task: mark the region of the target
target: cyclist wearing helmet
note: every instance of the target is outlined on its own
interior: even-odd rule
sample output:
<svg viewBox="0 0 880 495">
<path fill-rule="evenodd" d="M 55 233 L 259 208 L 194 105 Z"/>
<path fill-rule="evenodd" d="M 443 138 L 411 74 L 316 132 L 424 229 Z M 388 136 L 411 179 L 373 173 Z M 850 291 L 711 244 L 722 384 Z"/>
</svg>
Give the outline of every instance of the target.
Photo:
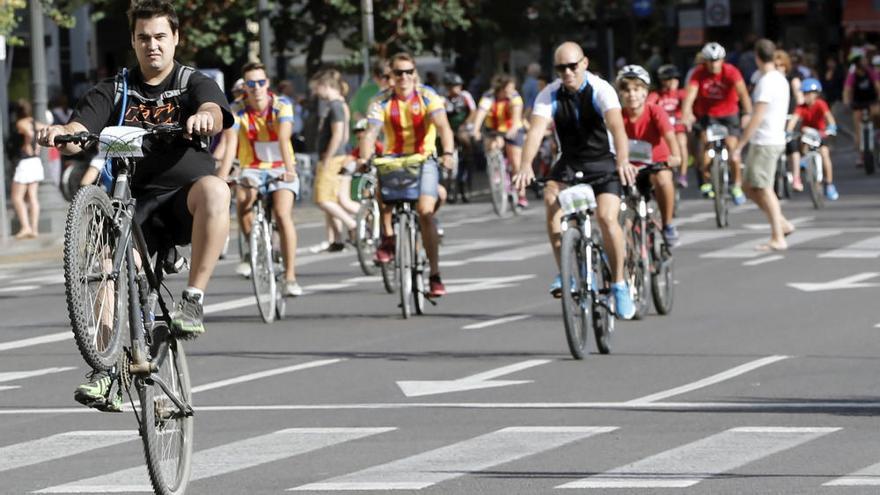
<svg viewBox="0 0 880 495">
<path fill-rule="evenodd" d="M 863 49 L 855 48 L 851 53 L 849 57 L 852 66 L 844 83 L 843 96 L 844 104 L 849 105 L 853 111 L 853 115 L 855 142 L 855 147 L 857 151 L 861 150 L 862 122 L 863 112 L 868 111 L 874 116 L 877 112 L 877 100 L 880 93 L 880 76 L 869 64 Z M 858 152 L 857 157 L 857 166 L 861 168 L 864 164 L 862 154 Z"/>
<path fill-rule="evenodd" d="M 616 82 L 623 108 L 623 121 L 627 136 L 631 139 L 648 142 L 652 147 L 652 163 L 664 163 L 670 167 L 678 166 L 681 160 L 679 148 L 669 116 L 660 105 L 646 102 L 650 83 L 648 72 L 639 65 L 626 65 L 618 73 Z M 671 247 L 678 244 L 679 236 L 676 228 L 672 223 L 675 195 L 672 170 L 667 168 L 646 176 L 638 174 L 636 185 L 643 194 L 652 187 L 660 208 L 663 226 L 663 235 Z"/>
<path fill-rule="evenodd" d="M 710 124 L 720 124 L 728 127 L 729 135 L 724 141 L 729 150 L 736 149 L 741 131 L 739 109 L 741 105 L 743 114 L 742 125 L 747 125 L 752 111 L 752 103 L 742 76 L 736 67 L 723 61 L 727 53 L 719 43 L 709 42 L 701 51 L 704 61 L 702 66 L 696 67 L 688 83 L 687 92 L 682 112 L 682 119 L 687 127 L 692 126 L 695 122 L 699 124 L 699 130 L 705 130 Z M 741 164 L 740 159 L 731 157 L 730 163 L 733 182 L 731 193 L 735 204 L 740 205 L 745 202 L 742 186 Z M 704 182 L 700 189 L 705 197 L 715 197 L 709 178 L 709 156 L 704 153 L 702 167 Z M 705 151 L 706 146 L 705 135 L 701 132 L 701 142 Z"/>
<path fill-rule="evenodd" d="M 678 183 L 682 188 L 687 188 L 687 174 L 688 160 L 687 135 L 686 128 L 681 120 L 681 107 L 686 95 L 685 90 L 680 88 L 680 74 L 678 68 L 670 63 L 658 68 L 657 73 L 661 88 L 648 94 L 647 103 L 659 105 L 668 115 L 673 126 L 681 158 L 679 169 Z"/>
<path fill-rule="evenodd" d="M 446 101 L 446 110 L 450 124 L 454 133 L 459 155 L 457 170 L 455 174 L 456 187 L 449 192 L 449 202 L 453 204 L 456 200 L 456 195 L 460 195 L 463 202 L 468 203 L 468 199 L 465 190 L 465 186 L 470 184 L 473 161 L 472 157 L 473 149 L 470 134 L 473 128 L 472 120 L 477 106 L 472 96 L 468 91 L 463 89 L 463 80 L 457 73 L 447 73 L 443 79 L 447 90 Z"/>
<path fill-rule="evenodd" d="M 836 135 L 837 129 L 836 122 L 826 101 L 821 97 L 822 85 L 818 80 L 811 78 L 803 80 L 802 87 L 805 103 L 797 107 L 788 125 L 788 132 L 793 131 L 799 122 L 801 126 L 817 129 L 823 137 L 830 135 Z M 833 170 L 829 147 L 824 141 L 820 150 L 823 162 L 825 189 L 825 195 L 829 200 L 834 201 L 838 199 L 839 195 L 833 183 Z M 800 151 L 796 149 L 793 154 L 795 163 L 800 164 Z M 795 180 L 800 182 L 800 165 L 794 168 Z"/>
</svg>

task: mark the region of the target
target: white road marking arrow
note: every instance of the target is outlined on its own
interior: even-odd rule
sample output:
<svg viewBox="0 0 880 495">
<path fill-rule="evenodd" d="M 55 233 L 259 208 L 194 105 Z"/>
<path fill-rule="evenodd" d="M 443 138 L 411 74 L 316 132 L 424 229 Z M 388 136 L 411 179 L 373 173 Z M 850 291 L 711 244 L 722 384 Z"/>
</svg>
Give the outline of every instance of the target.
<svg viewBox="0 0 880 495">
<path fill-rule="evenodd" d="M 423 381 L 398 381 L 397 384 L 407 397 L 413 397 L 472 390 L 530 383 L 533 380 L 492 380 L 492 379 L 529 368 L 549 363 L 552 360 L 529 360 L 487 371 L 455 380 Z"/>
<path fill-rule="evenodd" d="M 788 283 L 787 285 L 802 291 L 809 292 L 849 289 L 867 288 L 880 287 L 879 283 L 865 283 L 865 281 L 878 277 L 880 273 L 872 272 L 867 272 L 823 283 Z"/>
</svg>

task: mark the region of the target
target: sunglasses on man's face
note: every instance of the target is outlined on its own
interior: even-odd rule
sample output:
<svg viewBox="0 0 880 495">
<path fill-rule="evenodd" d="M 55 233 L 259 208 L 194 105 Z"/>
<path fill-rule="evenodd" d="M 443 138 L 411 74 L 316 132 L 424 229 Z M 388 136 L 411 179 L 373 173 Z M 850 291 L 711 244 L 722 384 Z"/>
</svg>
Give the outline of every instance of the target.
<svg viewBox="0 0 880 495">
<path fill-rule="evenodd" d="M 415 72 L 416 68 L 411 68 L 413 69 L 396 69 L 392 70 L 393 74 L 397 77 L 401 77 L 404 75 L 408 75 L 412 76 Z"/>
<path fill-rule="evenodd" d="M 245 82 L 246 86 L 249 88 L 253 89 L 257 87 L 263 87 L 267 85 L 269 80 L 265 79 L 261 79 L 259 80 L 249 80 Z"/>
<path fill-rule="evenodd" d="M 569 70 L 575 72 L 583 59 L 573 63 L 562 64 L 558 64 L 554 65 L 554 68 L 557 73 L 562 74 Z"/>
</svg>

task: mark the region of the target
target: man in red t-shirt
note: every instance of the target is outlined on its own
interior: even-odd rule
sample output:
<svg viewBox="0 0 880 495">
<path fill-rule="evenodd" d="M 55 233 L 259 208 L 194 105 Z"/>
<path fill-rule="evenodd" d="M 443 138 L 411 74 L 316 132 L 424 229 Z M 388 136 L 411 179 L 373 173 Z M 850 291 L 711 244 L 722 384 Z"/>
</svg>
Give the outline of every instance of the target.
<svg viewBox="0 0 880 495">
<path fill-rule="evenodd" d="M 619 71 L 616 82 L 623 108 L 624 127 L 631 143 L 635 140 L 649 143 L 651 147 L 651 163 L 665 163 L 670 167 L 678 166 L 681 162 L 679 147 L 669 116 L 659 105 L 646 102 L 650 83 L 649 73 L 642 67 L 635 65 L 626 65 Z M 669 246 L 674 246 L 678 243 L 679 237 L 677 230 L 672 223 L 675 197 L 672 169 L 666 168 L 648 176 L 660 209 L 663 225 L 663 234 Z M 639 173 L 636 183 L 640 190 L 648 186 L 644 182 L 645 174 Z M 637 156 L 631 148 L 629 154 L 631 161 L 637 161 Z M 634 165 L 646 165 L 638 162 Z"/>
<path fill-rule="evenodd" d="M 690 128 L 696 121 L 701 132 L 712 124 L 720 124 L 728 127 L 729 135 L 724 141 L 729 151 L 734 150 L 737 146 L 741 128 L 746 126 L 752 111 L 752 103 L 742 76 L 736 67 L 723 61 L 726 53 L 723 47 L 718 43 L 710 42 L 704 46 L 701 52 L 704 60 L 703 65 L 696 67 L 689 81 L 682 112 L 682 121 Z M 733 181 L 731 192 L 735 204 L 740 205 L 746 201 L 741 186 L 741 169 L 740 160 L 731 154 L 730 162 Z M 708 155 L 704 153 L 702 170 L 704 180 L 701 191 L 705 197 L 715 197 L 710 183 L 708 166 L 710 162 Z M 706 148 L 705 133 L 699 132 L 704 151 Z M 740 105 L 742 109 L 742 124 L 739 115 Z"/>
<path fill-rule="evenodd" d="M 678 183 L 682 188 L 686 188 L 688 184 L 687 180 L 688 156 L 687 130 L 681 120 L 682 112 L 682 105 L 686 96 L 685 90 L 680 87 L 680 74 L 676 65 L 668 64 L 658 68 L 657 75 L 660 82 L 660 88 L 648 95 L 647 103 L 659 105 L 670 117 L 669 121 L 673 125 L 681 156 L 681 164 L 679 170 Z"/>
<path fill-rule="evenodd" d="M 827 135 L 835 135 L 837 130 L 836 122 L 827 103 L 820 95 L 822 88 L 821 84 L 817 79 L 810 78 L 803 80 L 802 87 L 805 103 L 796 108 L 793 117 L 789 122 L 787 130 L 792 131 L 799 122 L 802 128 L 812 128 L 818 130 L 823 138 Z M 827 198 L 832 201 L 837 200 L 839 195 L 833 183 L 833 170 L 829 148 L 824 142 L 819 150 L 823 160 L 824 192 Z M 793 169 L 793 189 L 803 191 L 800 175 L 800 150 L 795 149 L 792 154 L 792 160 L 795 165 Z"/>
</svg>

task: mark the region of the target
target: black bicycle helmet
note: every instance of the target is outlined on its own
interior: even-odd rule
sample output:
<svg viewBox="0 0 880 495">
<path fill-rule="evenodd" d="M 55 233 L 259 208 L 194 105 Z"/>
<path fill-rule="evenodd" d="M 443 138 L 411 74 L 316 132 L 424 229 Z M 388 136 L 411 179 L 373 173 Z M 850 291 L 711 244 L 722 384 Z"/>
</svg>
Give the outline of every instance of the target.
<svg viewBox="0 0 880 495">
<path fill-rule="evenodd" d="M 680 73 L 678 69 L 675 65 L 671 64 L 666 64 L 661 66 L 657 69 L 657 73 L 658 79 L 663 80 L 675 79 L 680 78 Z"/>
<path fill-rule="evenodd" d="M 444 82 L 446 86 L 455 86 L 464 84 L 463 80 L 459 74 L 453 72 L 449 72 L 444 75 Z"/>
</svg>

